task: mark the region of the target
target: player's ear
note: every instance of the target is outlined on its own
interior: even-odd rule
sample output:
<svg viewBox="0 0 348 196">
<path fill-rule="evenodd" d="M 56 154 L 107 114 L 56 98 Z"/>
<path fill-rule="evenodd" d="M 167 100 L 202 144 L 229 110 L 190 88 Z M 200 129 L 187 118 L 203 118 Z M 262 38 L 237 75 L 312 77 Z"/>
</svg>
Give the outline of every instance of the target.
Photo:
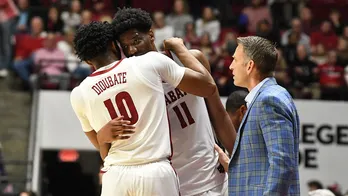
<svg viewBox="0 0 348 196">
<path fill-rule="evenodd" d="M 243 118 L 247 110 L 247 107 L 244 105 L 242 105 L 239 110 L 240 110 L 241 116 L 241 118 Z"/>
<path fill-rule="evenodd" d="M 155 40 L 154 33 L 152 29 L 150 29 L 148 33 L 148 34 L 150 37 L 151 41 L 154 41 Z"/>
<path fill-rule="evenodd" d="M 92 62 L 88 60 L 87 60 L 84 62 L 91 66 L 93 66 Z"/>
<path fill-rule="evenodd" d="M 115 41 L 111 43 L 111 51 L 115 54 L 118 59 L 121 59 L 121 52 L 117 42 Z"/>
</svg>

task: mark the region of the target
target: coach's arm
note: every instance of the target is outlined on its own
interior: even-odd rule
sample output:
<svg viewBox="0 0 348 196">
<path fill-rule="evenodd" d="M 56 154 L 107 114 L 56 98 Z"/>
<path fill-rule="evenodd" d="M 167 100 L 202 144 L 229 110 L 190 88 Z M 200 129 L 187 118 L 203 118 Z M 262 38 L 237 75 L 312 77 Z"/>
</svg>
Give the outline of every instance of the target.
<svg viewBox="0 0 348 196">
<path fill-rule="evenodd" d="M 297 161 L 295 153 L 295 149 L 294 128 L 289 108 L 283 103 L 279 97 L 273 96 L 268 96 L 262 98 L 258 113 L 258 122 L 260 126 L 268 153 L 269 168 L 267 173 L 266 184 L 263 195 L 287 195 L 291 182 L 296 174 L 297 165 Z"/>
<path fill-rule="evenodd" d="M 221 101 L 219 93 L 217 87 L 214 93 L 214 94 L 210 96 L 205 99 L 207 106 L 212 125 L 219 140 L 229 153 L 230 155 L 232 152 L 233 148 L 236 137 L 236 132 L 234 127 L 230 119 L 228 114 L 225 109 Z M 202 52 L 198 50 L 190 50 L 190 52 L 194 57 L 200 61 L 209 72 L 211 71 L 209 62 Z"/>
</svg>

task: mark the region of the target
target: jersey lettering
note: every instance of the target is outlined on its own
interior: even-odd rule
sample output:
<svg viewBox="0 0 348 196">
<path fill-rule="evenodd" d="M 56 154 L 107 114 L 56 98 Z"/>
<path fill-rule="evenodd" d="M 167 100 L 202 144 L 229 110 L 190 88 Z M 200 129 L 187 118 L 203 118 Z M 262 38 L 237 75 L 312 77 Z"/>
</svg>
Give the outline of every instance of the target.
<svg viewBox="0 0 348 196">
<path fill-rule="evenodd" d="M 131 125 L 135 124 L 138 120 L 138 113 L 135 107 L 135 105 L 129 93 L 124 91 L 119 93 L 115 96 L 115 102 L 120 114 L 123 116 L 124 116 L 124 120 L 129 120 Z M 111 119 L 114 119 L 118 117 L 116 110 L 110 98 L 104 101 L 105 108 L 106 107 L 107 108 L 110 115 Z M 127 105 L 127 109 L 126 107 Z M 127 110 L 128 108 L 128 112 Z"/>
<path fill-rule="evenodd" d="M 185 102 L 181 102 L 183 103 L 180 103 L 180 105 L 186 117 L 189 124 L 190 125 L 194 124 L 195 122 L 195 121 L 192 116 Z M 177 116 L 182 128 L 186 128 L 188 126 L 187 123 L 184 118 L 182 113 L 179 108 L 178 105 L 174 107 L 173 108 L 173 109 Z"/>
</svg>

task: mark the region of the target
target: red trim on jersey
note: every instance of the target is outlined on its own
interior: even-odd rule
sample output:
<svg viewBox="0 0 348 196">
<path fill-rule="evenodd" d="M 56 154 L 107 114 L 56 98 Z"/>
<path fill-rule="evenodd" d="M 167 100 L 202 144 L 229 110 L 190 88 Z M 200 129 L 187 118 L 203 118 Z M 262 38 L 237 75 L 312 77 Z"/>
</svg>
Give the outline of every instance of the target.
<svg viewBox="0 0 348 196">
<path fill-rule="evenodd" d="M 173 60 L 174 60 L 172 55 L 170 51 L 168 50 L 163 51 L 165 52 L 167 56 Z"/>
<path fill-rule="evenodd" d="M 109 68 L 98 72 L 98 71 L 93 73 L 89 75 L 91 77 L 99 75 L 106 73 L 110 71 L 116 67 L 121 63 L 123 59 L 120 59 L 115 65 Z"/>
<path fill-rule="evenodd" d="M 168 113 L 168 109 L 167 111 L 167 115 L 169 130 L 170 142 L 171 154 L 168 158 L 171 164 L 171 162 L 173 154 L 173 150 L 172 139 L 171 131 L 172 132 L 171 130 L 170 121 Z"/>
<path fill-rule="evenodd" d="M 178 178 L 178 175 L 174 167 L 173 167 L 172 163 L 171 159 L 172 161 L 173 152 L 172 137 L 171 132 L 172 132 L 170 124 L 170 118 L 169 120 L 168 109 L 167 111 L 167 116 L 169 128 L 170 142 L 171 151 L 171 155 L 168 157 L 168 159 L 170 162 L 170 164 L 176 175 Z M 179 189 L 179 196 L 181 196 L 180 189 L 180 183 L 178 189 Z M 177 182 L 179 183 L 181 182 Z"/>
<path fill-rule="evenodd" d="M 103 174 L 107 172 L 107 171 L 100 170 L 100 173 Z"/>
</svg>

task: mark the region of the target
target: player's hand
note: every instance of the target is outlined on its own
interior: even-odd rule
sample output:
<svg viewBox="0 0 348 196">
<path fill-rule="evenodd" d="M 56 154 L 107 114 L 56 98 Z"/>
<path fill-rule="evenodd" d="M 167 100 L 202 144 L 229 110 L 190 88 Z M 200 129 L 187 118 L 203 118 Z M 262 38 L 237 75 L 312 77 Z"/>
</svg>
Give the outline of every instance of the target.
<svg viewBox="0 0 348 196">
<path fill-rule="evenodd" d="M 219 157 L 219 161 L 220 163 L 223 167 L 226 173 L 228 171 L 228 167 L 230 159 L 229 158 L 223 150 L 222 150 L 216 143 L 214 147 L 215 149 L 218 153 Z"/>
<path fill-rule="evenodd" d="M 97 138 L 99 143 L 102 144 L 107 143 L 111 143 L 116 140 L 122 140 L 129 139 L 134 132 L 135 127 L 132 125 L 130 125 L 130 121 L 126 120 L 123 120 L 123 116 L 114 119 L 110 121 L 100 129 L 97 133 Z"/>
<path fill-rule="evenodd" d="M 174 37 L 164 40 L 163 45 L 165 50 L 170 50 L 175 52 L 176 49 L 183 47 L 185 47 L 183 39 L 175 37 Z"/>
</svg>

